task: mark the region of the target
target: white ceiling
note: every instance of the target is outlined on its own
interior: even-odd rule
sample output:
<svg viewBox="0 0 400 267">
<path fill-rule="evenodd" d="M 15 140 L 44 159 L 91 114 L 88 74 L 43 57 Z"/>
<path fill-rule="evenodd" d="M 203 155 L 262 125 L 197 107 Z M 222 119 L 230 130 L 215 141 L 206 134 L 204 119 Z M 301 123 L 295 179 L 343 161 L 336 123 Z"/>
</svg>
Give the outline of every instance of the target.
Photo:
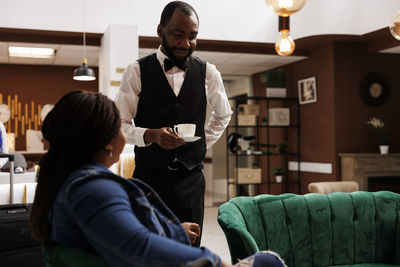
<svg viewBox="0 0 400 267">
<path fill-rule="evenodd" d="M 105 33 L 110 24 L 137 25 L 138 36 L 156 36 L 156 31 L 162 8 L 170 0 L 115 0 L 111 1 L 103 0 L 86 0 L 84 10 L 81 0 L 0 0 L 0 27 L 39 30 L 81 32 L 83 28 L 88 32 L 95 33 Z M 387 27 L 390 20 L 400 8 L 399 0 L 307 0 L 301 11 L 291 16 L 291 37 L 295 40 L 309 36 L 333 34 L 362 35 Z M 185 0 L 196 9 L 200 19 L 200 30 L 198 38 L 205 40 L 223 40 L 245 42 L 275 43 L 278 33 L 278 16 L 270 10 L 264 0 Z"/>
<path fill-rule="evenodd" d="M 0 63 L 17 64 L 59 65 L 66 66 L 80 66 L 83 56 L 83 47 L 79 45 L 64 45 L 48 44 L 26 43 L 4 42 L 0 42 Z M 248 54 L 242 53 L 209 52 L 207 51 L 197 51 L 193 54 L 215 65 L 222 75 L 250 75 L 280 66 L 288 64 L 305 58 L 306 57 L 295 56 L 283 57 L 276 55 Z M 36 47 L 54 48 L 56 51 L 56 56 L 51 59 L 12 57 L 8 56 L 8 45 Z M 86 46 L 86 57 L 90 66 L 98 66 L 99 62 L 99 58 L 100 47 L 94 46 Z M 139 58 L 155 52 L 155 49 L 139 49 Z"/>
</svg>

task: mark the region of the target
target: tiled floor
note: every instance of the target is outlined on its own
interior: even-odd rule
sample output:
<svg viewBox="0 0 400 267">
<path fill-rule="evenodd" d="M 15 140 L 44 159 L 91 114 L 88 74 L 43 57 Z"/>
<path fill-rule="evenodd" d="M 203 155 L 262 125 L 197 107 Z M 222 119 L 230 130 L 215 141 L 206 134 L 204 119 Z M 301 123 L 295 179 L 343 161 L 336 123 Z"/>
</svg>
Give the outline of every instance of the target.
<svg viewBox="0 0 400 267">
<path fill-rule="evenodd" d="M 230 262 L 230 255 L 229 250 L 224 233 L 218 224 L 217 219 L 218 207 L 212 205 L 211 195 L 206 194 L 205 201 L 205 210 L 203 228 L 203 233 L 202 238 L 201 245 L 209 249 L 216 254 L 222 258 L 220 259 Z"/>
</svg>

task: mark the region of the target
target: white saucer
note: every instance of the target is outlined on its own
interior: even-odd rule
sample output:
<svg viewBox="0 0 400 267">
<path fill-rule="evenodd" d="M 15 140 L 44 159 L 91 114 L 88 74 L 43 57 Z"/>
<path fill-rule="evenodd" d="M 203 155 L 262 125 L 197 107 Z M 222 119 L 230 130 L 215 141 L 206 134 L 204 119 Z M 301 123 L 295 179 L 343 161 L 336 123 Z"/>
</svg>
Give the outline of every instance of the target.
<svg viewBox="0 0 400 267">
<path fill-rule="evenodd" d="M 202 137 L 198 136 L 193 136 L 189 137 L 179 137 L 181 138 L 186 142 L 194 142 L 200 139 Z"/>
</svg>

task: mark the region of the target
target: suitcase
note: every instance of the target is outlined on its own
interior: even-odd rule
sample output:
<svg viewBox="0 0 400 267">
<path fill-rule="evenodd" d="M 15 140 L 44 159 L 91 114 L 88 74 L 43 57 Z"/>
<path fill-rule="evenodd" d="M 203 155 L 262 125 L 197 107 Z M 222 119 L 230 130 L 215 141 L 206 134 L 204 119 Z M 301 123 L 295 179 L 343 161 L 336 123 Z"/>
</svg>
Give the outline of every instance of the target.
<svg viewBox="0 0 400 267">
<path fill-rule="evenodd" d="M 40 267 L 45 266 L 41 250 L 41 243 L 32 239 L 29 232 L 29 218 L 31 210 L 31 204 L 13 204 L 13 186 L 14 154 L 0 154 L 0 158 L 8 158 L 10 162 L 10 205 L 0 205 L 0 266 L 9 267 Z"/>
</svg>

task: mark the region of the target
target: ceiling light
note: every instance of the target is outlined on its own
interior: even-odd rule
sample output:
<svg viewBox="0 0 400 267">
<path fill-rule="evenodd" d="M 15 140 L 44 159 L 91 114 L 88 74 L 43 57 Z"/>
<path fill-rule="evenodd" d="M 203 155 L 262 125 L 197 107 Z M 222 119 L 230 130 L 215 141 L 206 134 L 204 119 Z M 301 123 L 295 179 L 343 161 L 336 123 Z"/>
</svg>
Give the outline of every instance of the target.
<svg viewBox="0 0 400 267">
<path fill-rule="evenodd" d="M 295 44 L 293 40 L 289 35 L 289 31 L 281 31 L 277 41 L 276 41 L 275 45 L 275 49 L 277 53 L 281 56 L 287 56 L 291 55 L 294 51 L 295 47 Z"/>
<path fill-rule="evenodd" d="M 389 27 L 390 31 L 394 38 L 397 38 L 395 39 L 400 40 L 400 11 L 396 13 L 395 16 L 393 16 L 390 22 Z"/>
<path fill-rule="evenodd" d="M 281 56 L 287 56 L 291 55 L 294 51 L 295 47 L 295 44 L 293 40 L 290 36 L 289 34 L 290 30 L 289 21 L 290 21 L 290 17 L 285 17 L 279 16 L 279 36 L 275 44 L 275 49 L 277 53 Z"/>
<path fill-rule="evenodd" d="M 82 64 L 79 68 L 75 69 L 73 78 L 74 80 L 83 81 L 92 81 L 96 79 L 93 69 L 89 68 L 87 63 L 86 52 L 86 42 L 85 21 L 85 0 L 83 0 L 83 50 L 83 57 Z"/>
<path fill-rule="evenodd" d="M 295 44 L 293 40 L 289 35 L 290 31 L 290 15 L 295 13 L 301 9 L 305 5 L 306 0 L 264 0 L 267 4 L 273 11 L 279 15 L 279 36 L 275 44 L 275 49 L 277 53 L 281 56 L 288 56 L 293 53 L 295 48 Z"/>
<path fill-rule="evenodd" d="M 25 47 L 9 46 L 9 56 L 14 57 L 19 57 L 40 58 L 53 58 L 55 55 L 55 49 L 51 48 L 30 47 Z"/>
<path fill-rule="evenodd" d="M 300 10 L 304 5 L 306 1 L 307 0 L 265 0 L 268 6 L 276 13 L 281 16 L 289 16 Z"/>
<path fill-rule="evenodd" d="M 74 80 L 83 81 L 92 81 L 96 79 L 93 69 L 89 68 L 87 64 L 87 60 L 85 57 L 82 61 L 82 66 L 78 67 L 80 68 L 75 69 L 73 78 Z"/>
</svg>

